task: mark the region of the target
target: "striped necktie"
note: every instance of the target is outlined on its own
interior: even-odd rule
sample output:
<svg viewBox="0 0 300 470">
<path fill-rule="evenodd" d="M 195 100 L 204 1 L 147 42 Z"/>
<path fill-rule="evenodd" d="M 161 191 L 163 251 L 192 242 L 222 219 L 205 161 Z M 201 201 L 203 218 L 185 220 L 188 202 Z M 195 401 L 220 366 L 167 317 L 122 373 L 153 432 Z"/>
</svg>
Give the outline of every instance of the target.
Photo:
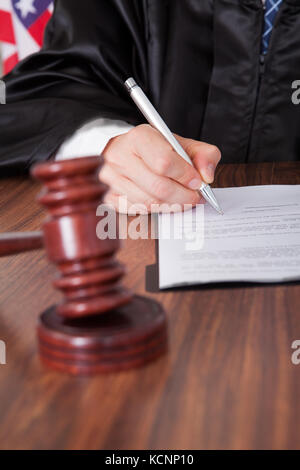
<svg viewBox="0 0 300 470">
<path fill-rule="evenodd" d="M 266 0 L 265 3 L 265 15 L 264 30 L 262 40 L 262 50 L 263 54 L 266 54 L 267 52 L 272 31 L 274 24 L 275 18 L 279 10 L 282 0 Z"/>
</svg>

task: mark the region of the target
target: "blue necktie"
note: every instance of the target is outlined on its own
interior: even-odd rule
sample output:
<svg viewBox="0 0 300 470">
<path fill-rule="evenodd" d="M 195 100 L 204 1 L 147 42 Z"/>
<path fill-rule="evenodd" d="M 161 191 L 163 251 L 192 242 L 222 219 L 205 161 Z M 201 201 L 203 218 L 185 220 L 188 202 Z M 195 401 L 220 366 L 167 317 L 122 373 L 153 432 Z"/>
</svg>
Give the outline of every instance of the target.
<svg viewBox="0 0 300 470">
<path fill-rule="evenodd" d="M 275 18 L 279 10 L 282 0 L 266 0 L 265 5 L 265 20 L 263 36 L 262 41 L 262 50 L 263 54 L 266 54 L 268 49 L 270 39 L 272 31 L 274 24 Z"/>
</svg>

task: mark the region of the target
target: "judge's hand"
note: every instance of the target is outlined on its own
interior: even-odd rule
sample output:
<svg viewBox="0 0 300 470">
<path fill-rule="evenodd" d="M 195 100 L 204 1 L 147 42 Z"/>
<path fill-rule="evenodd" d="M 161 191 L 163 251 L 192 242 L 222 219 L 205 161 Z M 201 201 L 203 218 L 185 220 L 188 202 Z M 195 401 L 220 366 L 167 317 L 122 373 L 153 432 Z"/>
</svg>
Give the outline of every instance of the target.
<svg viewBox="0 0 300 470">
<path fill-rule="evenodd" d="M 200 187 L 203 180 L 207 183 L 213 183 L 216 167 L 221 157 L 218 147 L 201 142 L 176 136 L 194 164 L 194 168 L 180 157 L 160 133 L 148 124 L 144 124 L 134 128 L 125 134 L 112 138 L 103 151 L 104 164 L 100 171 L 100 179 L 110 187 L 106 195 L 105 202 L 112 205 L 121 212 L 131 213 L 131 205 L 138 204 L 146 208 L 144 212 L 157 212 L 157 205 L 164 204 L 163 211 L 183 210 L 185 204 L 196 204 L 205 202 L 195 189 Z M 127 200 L 125 207 L 119 208 L 119 196 L 126 196 Z M 169 210 L 166 203 L 170 206 Z"/>
</svg>

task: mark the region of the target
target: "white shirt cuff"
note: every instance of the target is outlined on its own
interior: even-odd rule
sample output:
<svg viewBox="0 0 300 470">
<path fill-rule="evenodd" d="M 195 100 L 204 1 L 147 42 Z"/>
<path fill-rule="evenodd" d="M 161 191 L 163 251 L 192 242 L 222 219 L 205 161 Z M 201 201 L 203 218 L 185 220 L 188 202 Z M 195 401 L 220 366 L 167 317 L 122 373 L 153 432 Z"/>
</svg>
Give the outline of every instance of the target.
<svg viewBox="0 0 300 470">
<path fill-rule="evenodd" d="M 128 132 L 133 126 L 123 121 L 104 118 L 100 118 L 95 120 L 91 121 L 80 128 L 69 138 L 61 145 L 56 154 L 56 160 L 61 160 L 91 156 L 100 155 L 111 138 Z"/>
</svg>

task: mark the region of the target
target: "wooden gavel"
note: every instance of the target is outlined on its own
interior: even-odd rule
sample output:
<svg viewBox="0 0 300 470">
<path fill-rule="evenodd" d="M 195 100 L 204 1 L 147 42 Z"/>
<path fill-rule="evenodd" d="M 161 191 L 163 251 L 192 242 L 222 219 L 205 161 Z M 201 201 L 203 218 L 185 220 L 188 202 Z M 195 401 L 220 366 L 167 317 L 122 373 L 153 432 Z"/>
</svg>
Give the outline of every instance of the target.
<svg viewBox="0 0 300 470">
<path fill-rule="evenodd" d="M 116 260 L 115 256 L 120 246 L 118 238 L 99 239 L 95 228 L 103 216 L 96 216 L 97 208 L 102 201 L 108 187 L 99 181 L 98 174 L 102 161 L 100 157 L 89 157 L 58 162 L 42 163 L 33 168 L 32 175 L 43 183 L 44 187 L 37 200 L 48 210 L 48 216 L 43 224 L 41 232 L 4 234 L 0 236 L 0 257 L 45 247 L 48 259 L 57 266 L 60 275 L 54 282 L 54 286 L 62 292 L 64 299 L 60 304 L 49 308 L 41 314 L 38 326 L 39 351 L 43 362 L 52 368 L 74 374 L 91 374 L 126 369 L 139 366 L 154 359 L 164 353 L 167 348 L 167 327 L 165 314 L 160 304 L 149 298 L 134 295 L 124 288 L 120 282 L 125 273 L 124 267 Z"/>
</svg>

